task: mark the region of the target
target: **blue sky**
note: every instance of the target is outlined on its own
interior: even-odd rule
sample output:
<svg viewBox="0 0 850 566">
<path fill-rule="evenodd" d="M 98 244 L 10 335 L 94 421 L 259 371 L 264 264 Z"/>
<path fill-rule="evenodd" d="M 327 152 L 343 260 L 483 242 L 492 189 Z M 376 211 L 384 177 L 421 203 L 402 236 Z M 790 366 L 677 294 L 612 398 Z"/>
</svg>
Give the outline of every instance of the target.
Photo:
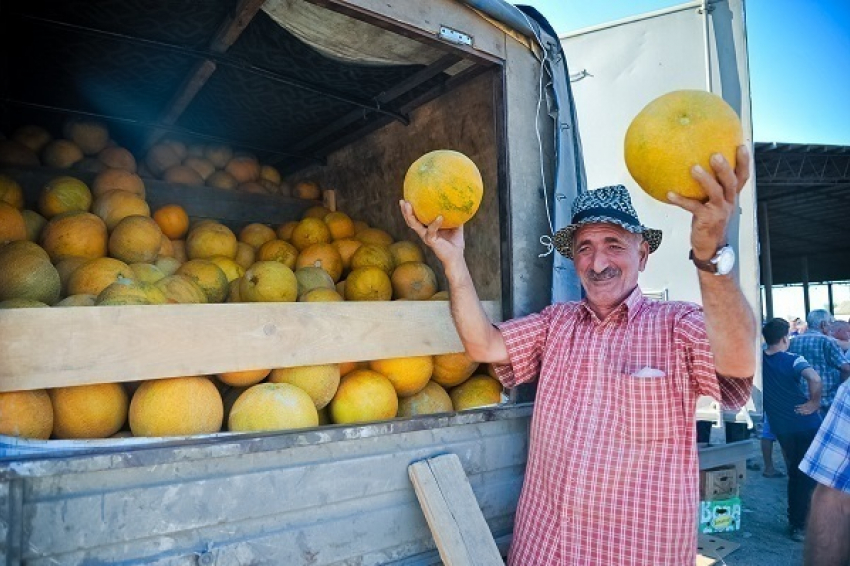
<svg viewBox="0 0 850 566">
<path fill-rule="evenodd" d="M 754 137 L 756 141 L 850 145 L 850 0 L 749 0 L 746 4 Z M 534 6 L 547 18 L 559 34 L 597 24 L 684 3 L 672 0 L 525 0 L 516 2 Z"/>
</svg>

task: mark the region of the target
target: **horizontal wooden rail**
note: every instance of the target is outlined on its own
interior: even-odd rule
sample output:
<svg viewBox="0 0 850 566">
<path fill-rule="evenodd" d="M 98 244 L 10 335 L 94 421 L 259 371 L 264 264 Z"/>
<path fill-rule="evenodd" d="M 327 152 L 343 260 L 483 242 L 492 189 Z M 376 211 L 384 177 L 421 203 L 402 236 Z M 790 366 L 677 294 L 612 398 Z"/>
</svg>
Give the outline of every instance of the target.
<svg viewBox="0 0 850 566">
<path fill-rule="evenodd" d="M 248 303 L 192 305 L 77 307 L 0 310 L 0 391 L 26 390 L 97 383 L 119 382 L 265 368 L 285 367 L 457 352 L 463 349 L 451 319 L 448 301 L 399 302 L 304 303 Z M 486 301 L 485 308 L 493 321 L 500 317 L 499 303 Z"/>
</svg>

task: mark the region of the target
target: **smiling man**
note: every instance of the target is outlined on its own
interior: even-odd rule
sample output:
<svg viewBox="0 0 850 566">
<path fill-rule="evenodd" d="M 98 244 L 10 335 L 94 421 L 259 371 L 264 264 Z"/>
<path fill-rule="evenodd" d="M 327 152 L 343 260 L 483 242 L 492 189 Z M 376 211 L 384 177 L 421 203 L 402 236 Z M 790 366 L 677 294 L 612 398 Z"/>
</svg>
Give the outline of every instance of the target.
<svg viewBox="0 0 850 566">
<path fill-rule="evenodd" d="M 691 171 L 709 196 L 705 203 L 670 194 L 668 200 L 692 213 L 691 258 L 697 267 L 703 307 L 691 303 L 652 301 L 642 296 L 637 277 L 661 242 L 661 232 L 641 225 L 624 186 L 606 187 L 581 194 L 573 204 L 571 224 L 558 231 L 554 243 L 561 254 L 573 260 L 586 295 L 583 301 L 555 304 L 535 314 L 493 326 L 484 313 L 465 262 L 463 229 L 440 230 L 441 218 L 427 227 L 418 222 L 408 202 L 400 205 L 407 223 L 442 261 L 449 284 L 453 320 L 468 354 L 476 361 L 491 363 L 505 387 L 538 381 L 525 479 L 516 517 L 509 563 L 516 566 L 575 565 L 587 566 L 626 565 L 678 566 L 695 563 L 698 492 L 698 461 L 695 439 L 695 402 L 699 395 L 710 395 L 732 409 L 742 406 L 749 397 L 755 365 L 756 323 L 733 274 L 734 257 L 727 238 L 727 225 L 736 208 L 737 196 L 749 176 L 749 153 L 740 147 L 735 171 L 720 155 L 712 157 L 713 174 L 696 167 Z"/>
</svg>

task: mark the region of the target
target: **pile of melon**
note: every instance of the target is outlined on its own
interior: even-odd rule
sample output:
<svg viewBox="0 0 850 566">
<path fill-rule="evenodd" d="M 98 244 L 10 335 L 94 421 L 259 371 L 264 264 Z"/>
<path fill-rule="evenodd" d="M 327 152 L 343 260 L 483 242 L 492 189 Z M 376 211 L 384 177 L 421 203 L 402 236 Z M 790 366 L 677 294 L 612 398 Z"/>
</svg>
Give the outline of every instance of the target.
<svg viewBox="0 0 850 566">
<path fill-rule="evenodd" d="M 478 366 L 463 353 L 350 363 L 241 371 L 209 376 L 191 376 L 138 382 L 101 384 L 40 390 L 0 393 L 0 434 L 35 439 L 86 439 L 133 436 L 142 437 L 185 436 L 220 432 L 277 431 L 314 427 L 326 424 L 351 424 L 456 411 L 498 404 L 502 401 L 502 387 L 491 369 L 477 374 Z"/>
</svg>

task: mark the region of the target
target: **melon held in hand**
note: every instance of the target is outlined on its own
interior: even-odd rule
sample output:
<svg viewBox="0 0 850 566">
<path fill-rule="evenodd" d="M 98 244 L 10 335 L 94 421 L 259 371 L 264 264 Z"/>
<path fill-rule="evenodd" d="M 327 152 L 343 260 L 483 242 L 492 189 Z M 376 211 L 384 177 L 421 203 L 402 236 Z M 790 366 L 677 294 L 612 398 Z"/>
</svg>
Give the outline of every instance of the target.
<svg viewBox="0 0 850 566">
<path fill-rule="evenodd" d="M 689 198 L 705 201 L 707 197 L 701 186 L 690 174 L 691 166 L 699 165 L 711 174 L 710 157 L 716 153 L 722 154 L 734 169 L 737 147 L 743 143 L 743 133 L 740 121 L 734 110 L 720 97 L 705 91 L 693 90 L 680 90 L 665 94 L 652 101 L 634 118 L 625 135 L 625 161 L 630 174 L 644 191 L 657 200 L 668 203 L 666 194 L 671 191 Z"/>
<path fill-rule="evenodd" d="M 419 221 L 427 225 L 433 223 L 439 215 L 443 217 L 442 228 L 447 229 L 459 227 L 469 221 L 479 208 L 483 193 L 483 183 L 480 172 L 472 160 L 461 153 L 450 150 L 437 150 L 426 154 L 415 161 L 407 171 L 404 181 L 404 199 L 411 203 L 414 212 Z"/>
</svg>

